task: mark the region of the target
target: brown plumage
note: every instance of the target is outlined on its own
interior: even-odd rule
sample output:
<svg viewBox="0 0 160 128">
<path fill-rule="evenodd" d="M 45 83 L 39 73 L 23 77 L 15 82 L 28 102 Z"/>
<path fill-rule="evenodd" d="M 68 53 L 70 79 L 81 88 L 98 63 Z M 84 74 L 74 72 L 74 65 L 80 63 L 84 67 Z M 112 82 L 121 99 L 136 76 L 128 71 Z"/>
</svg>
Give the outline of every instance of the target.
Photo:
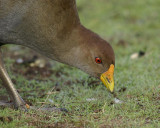
<svg viewBox="0 0 160 128">
<path fill-rule="evenodd" d="M 110 66 L 115 64 L 115 59 L 113 50 L 109 43 L 108 43 L 96 34 L 89 30 L 84 27 L 80 22 L 76 6 L 75 0 L 13 0 L 0 0 L 0 44 L 16 44 L 25 46 L 31 48 L 52 59 L 61 62 L 78 68 L 91 75 L 92 76 L 100 78 L 102 74 L 108 70 Z M 1 76 L 4 76 L 2 80 L 10 95 L 13 100 L 16 108 L 25 103 L 23 101 L 15 90 L 16 89 L 9 89 L 15 86 L 11 82 L 7 83 L 6 81 L 9 77 L 5 75 L 3 71 L 0 71 Z M 101 80 L 106 86 L 114 81 L 107 78 L 106 80 L 107 76 L 104 76 L 106 81 Z M 102 62 L 101 64 L 95 63 L 95 57 L 101 58 Z M 2 61 L 0 65 L 3 70 L 4 69 Z M 108 81 L 109 83 L 105 84 Z M 113 91 L 113 89 L 110 90 Z"/>
</svg>

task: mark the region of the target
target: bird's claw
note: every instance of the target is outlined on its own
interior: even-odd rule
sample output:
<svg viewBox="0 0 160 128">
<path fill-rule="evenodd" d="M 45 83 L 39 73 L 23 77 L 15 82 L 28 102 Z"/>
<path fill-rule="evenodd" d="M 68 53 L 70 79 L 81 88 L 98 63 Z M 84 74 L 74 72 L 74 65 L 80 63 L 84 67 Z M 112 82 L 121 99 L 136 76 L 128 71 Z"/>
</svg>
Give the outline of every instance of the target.
<svg viewBox="0 0 160 128">
<path fill-rule="evenodd" d="M 22 104 L 24 105 L 21 105 L 17 107 L 15 107 L 16 110 L 20 110 L 25 112 L 29 112 L 28 111 L 30 108 L 31 107 L 27 104 Z"/>
</svg>

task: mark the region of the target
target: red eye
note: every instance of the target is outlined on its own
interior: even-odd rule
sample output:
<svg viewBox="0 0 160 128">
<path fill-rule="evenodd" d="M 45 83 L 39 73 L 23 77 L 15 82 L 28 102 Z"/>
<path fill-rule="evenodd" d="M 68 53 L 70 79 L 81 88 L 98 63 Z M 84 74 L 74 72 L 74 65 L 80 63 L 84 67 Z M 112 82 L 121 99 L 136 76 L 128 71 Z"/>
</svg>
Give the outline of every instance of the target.
<svg viewBox="0 0 160 128">
<path fill-rule="evenodd" d="M 102 62 L 102 60 L 98 57 L 95 58 L 96 63 L 101 64 Z"/>
</svg>

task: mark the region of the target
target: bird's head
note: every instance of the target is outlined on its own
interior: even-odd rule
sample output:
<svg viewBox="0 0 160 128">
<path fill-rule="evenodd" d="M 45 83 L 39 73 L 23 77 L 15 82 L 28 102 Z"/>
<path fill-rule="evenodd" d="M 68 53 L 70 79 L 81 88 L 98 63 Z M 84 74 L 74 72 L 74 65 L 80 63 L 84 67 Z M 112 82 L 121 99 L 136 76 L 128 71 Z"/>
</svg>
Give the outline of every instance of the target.
<svg viewBox="0 0 160 128">
<path fill-rule="evenodd" d="M 108 89 L 112 92 L 113 92 L 114 86 L 114 76 L 115 58 L 114 52 L 112 48 L 109 43 L 104 40 L 96 34 L 91 32 L 88 30 L 86 31 L 85 40 L 82 40 L 83 44 L 79 50 L 78 49 L 79 55 L 81 57 L 77 57 L 79 58 L 77 62 L 78 62 L 78 66 L 76 66 L 85 72 L 91 75 L 92 76 L 99 78 Z M 83 32 L 84 34 L 84 31 Z"/>
<path fill-rule="evenodd" d="M 68 54 L 62 54 L 64 55 L 63 62 L 78 68 L 82 70 L 92 76 L 100 79 L 107 88 L 112 92 L 113 92 L 114 86 L 114 79 L 113 79 L 115 63 L 115 57 L 114 52 L 112 48 L 108 42 L 104 40 L 96 34 L 87 29 L 83 27 L 80 27 L 78 30 L 73 32 L 74 33 L 69 44 L 73 44 L 73 46 L 71 50 L 69 46 Z M 67 47 L 68 46 L 64 47 L 67 48 Z"/>
<path fill-rule="evenodd" d="M 114 52 L 111 46 L 104 40 L 99 40 L 99 42 L 94 43 L 87 47 L 85 48 L 88 50 L 84 51 L 83 51 L 85 56 L 82 61 L 83 61 L 84 64 L 81 68 L 83 71 L 91 75 L 92 76 L 99 78 L 107 88 L 108 89 L 112 92 L 113 92 L 114 86 L 114 75 L 115 59 Z"/>
</svg>

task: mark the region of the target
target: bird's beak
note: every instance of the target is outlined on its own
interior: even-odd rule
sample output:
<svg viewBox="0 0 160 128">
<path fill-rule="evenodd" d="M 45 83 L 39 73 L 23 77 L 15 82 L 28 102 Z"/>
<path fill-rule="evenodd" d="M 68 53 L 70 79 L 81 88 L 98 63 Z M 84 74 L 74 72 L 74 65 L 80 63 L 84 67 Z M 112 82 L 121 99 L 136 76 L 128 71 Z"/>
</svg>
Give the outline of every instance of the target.
<svg viewBox="0 0 160 128">
<path fill-rule="evenodd" d="M 107 70 L 109 71 L 107 71 L 102 74 L 101 74 L 100 78 L 103 83 L 107 88 L 108 89 L 112 92 L 113 92 L 114 88 L 114 66 L 115 65 L 111 64 L 109 69 Z"/>
</svg>

